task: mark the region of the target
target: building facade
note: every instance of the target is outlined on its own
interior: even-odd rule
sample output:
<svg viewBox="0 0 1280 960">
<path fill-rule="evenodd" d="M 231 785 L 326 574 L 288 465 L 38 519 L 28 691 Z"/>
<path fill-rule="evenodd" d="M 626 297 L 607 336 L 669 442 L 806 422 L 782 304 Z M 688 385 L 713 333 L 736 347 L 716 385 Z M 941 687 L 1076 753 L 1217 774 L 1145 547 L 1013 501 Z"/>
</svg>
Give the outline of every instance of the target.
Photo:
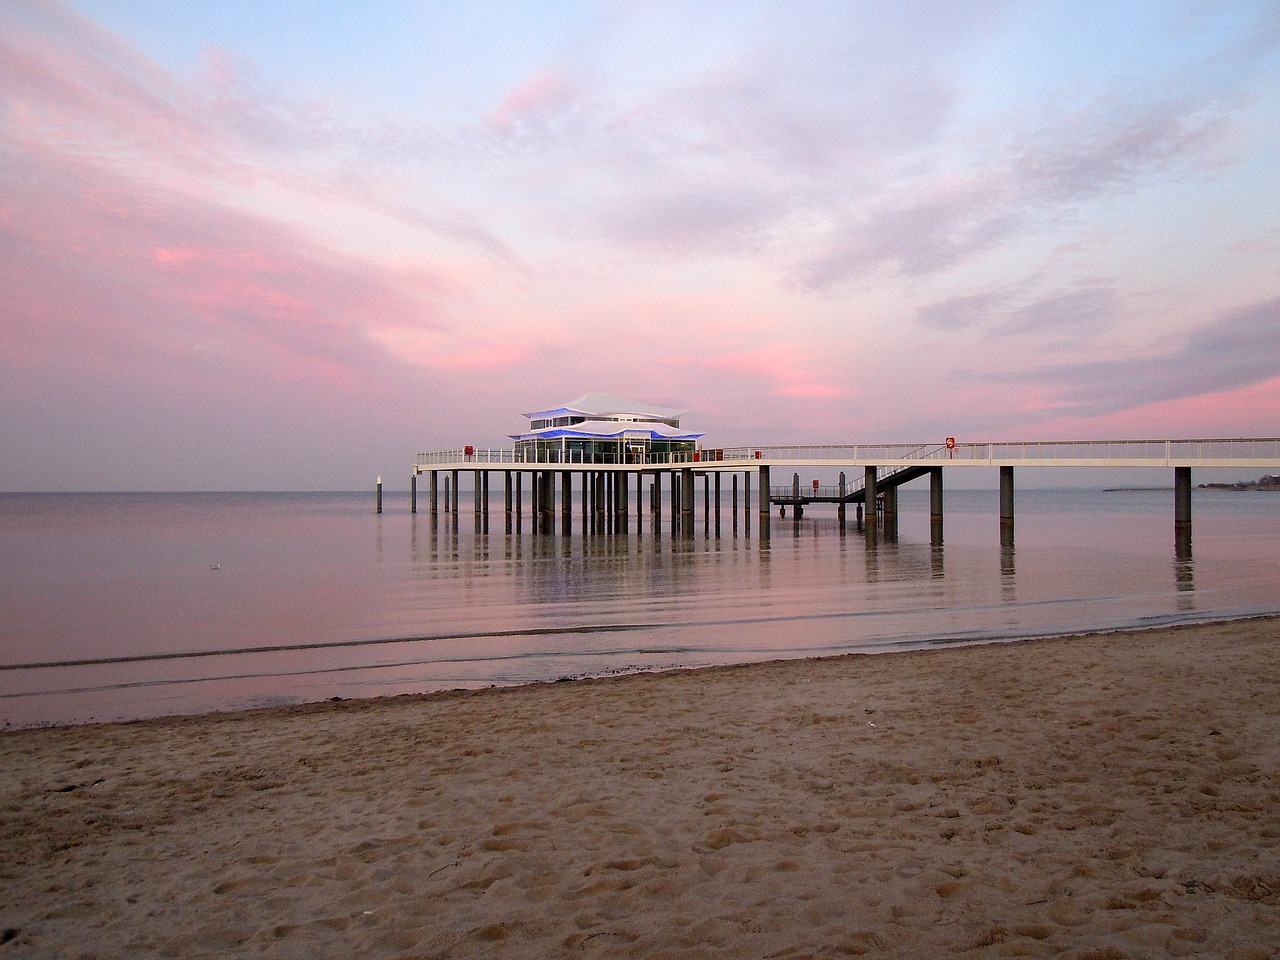
<svg viewBox="0 0 1280 960">
<path fill-rule="evenodd" d="M 512 435 L 517 453 L 527 462 L 564 463 L 635 464 L 672 462 L 673 454 L 691 454 L 704 434 L 683 430 L 679 421 L 686 411 L 647 404 L 613 394 L 589 393 L 559 407 L 523 414 L 530 420 L 528 432 Z"/>
</svg>

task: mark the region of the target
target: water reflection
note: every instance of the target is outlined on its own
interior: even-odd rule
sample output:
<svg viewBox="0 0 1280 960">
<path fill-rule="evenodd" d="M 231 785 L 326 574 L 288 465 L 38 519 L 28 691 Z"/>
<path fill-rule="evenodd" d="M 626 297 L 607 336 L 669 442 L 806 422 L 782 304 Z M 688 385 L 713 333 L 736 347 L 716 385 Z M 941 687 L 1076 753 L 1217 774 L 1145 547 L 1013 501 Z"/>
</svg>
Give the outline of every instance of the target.
<svg viewBox="0 0 1280 960">
<path fill-rule="evenodd" d="M 696 522 L 693 536 L 674 535 L 648 511 L 601 534 L 575 509 L 571 532 L 534 533 L 534 525 L 465 523 L 471 504 L 438 516 L 385 513 L 372 520 L 366 502 L 292 495 L 288 498 L 149 501 L 131 514 L 124 498 L 68 524 L 64 507 L 29 521 L 9 513 L 0 547 L 0 648 L 11 663 L 36 650 L 49 666 L 0 673 L 0 704 L 35 703 L 38 695 L 78 704 L 83 689 L 114 716 L 218 707 L 250 697 L 309 698 L 545 679 L 590 673 L 868 650 L 1101 628 L 1280 606 L 1277 505 L 1205 508 L 1193 562 L 1189 537 L 1168 542 L 1165 500 L 1024 494 L 1016 555 L 1011 531 L 993 529 L 995 507 L 988 492 L 949 495 L 946 546 L 934 531 L 926 499 L 903 494 L 896 541 L 876 522 L 841 524 L 836 509 L 808 511 L 799 523 L 774 520 L 774 538 L 720 535 Z M 68 717 L 82 707 L 50 705 L 29 716 Z"/>
<path fill-rule="evenodd" d="M 1016 581 L 1017 573 L 1014 531 L 1013 523 L 1002 520 L 1000 527 L 1000 558 L 1001 598 L 1004 603 L 1009 604 L 1016 603 L 1017 599 Z"/>
<path fill-rule="evenodd" d="M 1194 610 L 1196 605 L 1194 595 L 1195 588 L 1194 565 L 1192 551 L 1191 528 L 1178 524 L 1175 529 L 1175 546 L 1174 577 L 1179 609 L 1185 611 Z"/>
</svg>

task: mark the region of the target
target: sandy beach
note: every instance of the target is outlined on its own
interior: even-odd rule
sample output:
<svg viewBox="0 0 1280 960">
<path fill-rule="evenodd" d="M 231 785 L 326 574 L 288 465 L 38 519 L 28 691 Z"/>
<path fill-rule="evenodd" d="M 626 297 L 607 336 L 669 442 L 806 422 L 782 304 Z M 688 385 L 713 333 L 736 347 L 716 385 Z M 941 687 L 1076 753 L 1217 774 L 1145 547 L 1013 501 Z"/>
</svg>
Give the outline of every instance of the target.
<svg viewBox="0 0 1280 960">
<path fill-rule="evenodd" d="M 704 957 L 729 958 L 875 956 L 1276 957 L 1280 942 L 1280 619 L 1261 620 L 890 655 L 844 657 L 106 725 L 2 733 L 1 957 Z"/>
</svg>

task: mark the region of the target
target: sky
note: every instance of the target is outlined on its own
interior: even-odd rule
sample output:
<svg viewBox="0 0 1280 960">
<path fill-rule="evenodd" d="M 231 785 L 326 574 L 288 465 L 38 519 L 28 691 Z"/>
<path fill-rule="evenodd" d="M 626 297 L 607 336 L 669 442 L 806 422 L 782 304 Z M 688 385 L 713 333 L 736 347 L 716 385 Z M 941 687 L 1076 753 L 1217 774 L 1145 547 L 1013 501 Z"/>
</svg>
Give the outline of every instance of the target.
<svg viewBox="0 0 1280 960">
<path fill-rule="evenodd" d="M 538 0 L 277 0 L 5 0 L 0 5 L 0 490 L 364 489 L 375 475 L 406 488 L 416 453 L 468 444 L 503 448 L 534 412 L 598 390 L 681 408 L 708 445 L 1280 436 L 1280 3 L 1183 0 L 1081 2 Z"/>
</svg>

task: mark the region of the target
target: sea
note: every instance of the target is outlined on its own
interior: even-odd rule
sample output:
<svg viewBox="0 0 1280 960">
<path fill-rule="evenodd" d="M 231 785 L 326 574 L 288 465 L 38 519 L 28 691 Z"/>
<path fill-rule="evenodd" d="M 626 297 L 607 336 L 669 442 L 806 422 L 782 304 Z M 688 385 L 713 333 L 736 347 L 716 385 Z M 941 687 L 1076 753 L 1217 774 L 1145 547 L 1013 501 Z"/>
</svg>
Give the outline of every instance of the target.
<svg viewBox="0 0 1280 960">
<path fill-rule="evenodd" d="M 595 531 L 575 507 L 569 531 L 533 532 L 527 502 L 519 523 L 508 527 L 499 492 L 484 523 L 464 494 L 457 514 L 411 513 L 408 493 L 387 493 L 379 515 L 372 493 L 0 493 L 0 724 L 8 728 L 134 719 L 320 701 L 538 682 L 756 661 L 919 649 L 1280 613 L 1280 494 L 1195 489 L 1191 542 L 1176 537 L 1172 490 L 1018 489 L 1013 530 L 1000 527 L 998 490 L 946 490 L 942 531 L 929 523 L 929 489 L 901 488 L 897 527 L 860 525 L 851 507 L 843 524 L 834 506 L 810 505 L 801 517 L 772 515 L 764 539 L 759 516 L 733 512 L 725 490 L 719 518 L 702 515 L 702 489 L 691 537 L 672 530 L 669 508 L 657 526 L 648 508 L 623 529 Z"/>
</svg>

